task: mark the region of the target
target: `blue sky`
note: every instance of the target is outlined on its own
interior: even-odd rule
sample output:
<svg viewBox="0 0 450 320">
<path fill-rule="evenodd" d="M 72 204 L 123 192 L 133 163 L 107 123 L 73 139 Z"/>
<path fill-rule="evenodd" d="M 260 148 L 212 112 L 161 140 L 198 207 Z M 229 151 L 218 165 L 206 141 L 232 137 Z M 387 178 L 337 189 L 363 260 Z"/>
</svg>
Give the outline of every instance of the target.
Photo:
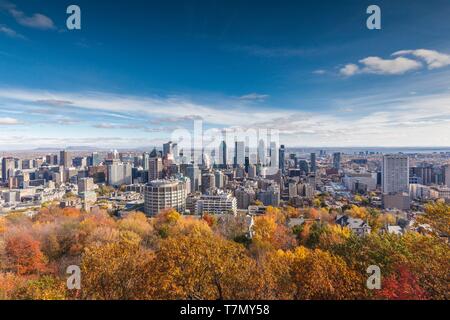
<svg viewBox="0 0 450 320">
<path fill-rule="evenodd" d="M 366 1 L 362 0 L 324 1 L 254 1 L 250 0 L 154 1 L 130 0 L 126 1 L 0 0 L 0 149 L 21 149 L 47 146 L 92 145 L 123 148 L 159 144 L 168 139 L 175 128 L 192 128 L 193 119 L 202 119 L 205 127 L 218 129 L 231 127 L 280 129 L 280 141 L 290 146 L 450 146 L 450 2 L 446 0 L 412 1 Z M 82 30 L 70 31 L 66 29 L 66 7 L 71 4 L 79 5 L 82 12 Z M 382 30 L 366 29 L 366 7 L 371 4 L 380 5 L 382 14 Z"/>
</svg>

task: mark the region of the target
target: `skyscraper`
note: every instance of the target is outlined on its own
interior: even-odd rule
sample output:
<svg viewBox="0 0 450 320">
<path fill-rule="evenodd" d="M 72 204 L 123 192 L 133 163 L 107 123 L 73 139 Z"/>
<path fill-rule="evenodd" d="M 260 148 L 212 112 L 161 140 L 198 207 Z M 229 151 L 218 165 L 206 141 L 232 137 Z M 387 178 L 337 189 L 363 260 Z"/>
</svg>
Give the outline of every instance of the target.
<svg viewBox="0 0 450 320">
<path fill-rule="evenodd" d="M 117 159 L 112 161 L 112 163 L 107 166 L 107 174 L 108 184 L 112 186 L 116 186 L 127 185 L 132 184 L 132 165 L 127 163 L 121 163 Z"/>
<path fill-rule="evenodd" d="M 269 152 L 270 150 L 270 166 L 273 168 L 279 168 L 278 160 L 279 156 L 277 150 L 277 146 L 276 142 L 271 142 Z"/>
<path fill-rule="evenodd" d="M 168 141 L 170 142 L 163 144 L 163 156 L 167 156 L 168 154 L 173 153 L 173 145 L 172 141 Z"/>
<path fill-rule="evenodd" d="M 450 164 L 448 164 L 443 167 L 444 184 L 448 187 L 450 188 Z"/>
<path fill-rule="evenodd" d="M 186 167 L 186 176 L 189 177 L 191 185 L 191 189 L 190 187 L 191 192 L 195 192 L 200 190 L 201 182 L 201 172 L 197 165 L 191 164 Z"/>
<path fill-rule="evenodd" d="M 99 152 L 93 152 L 92 155 L 92 166 L 96 166 L 100 165 L 101 161 L 100 156 L 98 153 Z"/>
<path fill-rule="evenodd" d="M 13 176 L 15 168 L 15 159 L 11 157 L 6 157 L 2 159 L 2 178 L 4 182 L 8 181 L 9 177 L 12 176 Z"/>
<path fill-rule="evenodd" d="M 310 164 L 311 172 L 314 172 L 315 173 L 317 169 L 316 164 L 316 153 L 311 153 L 310 156 Z"/>
<path fill-rule="evenodd" d="M 285 146 L 283 145 L 281 145 L 279 151 L 279 168 L 283 174 L 285 171 Z"/>
<path fill-rule="evenodd" d="M 65 150 L 61 150 L 63 151 L 60 151 L 60 160 L 59 164 L 65 167 L 66 168 L 68 168 L 72 166 L 72 161 L 71 156 L 69 152 Z"/>
<path fill-rule="evenodd" d="M 227 154 L 228 150 L 227 149 L 227 145 L 225 141 L 222 141 L 219 147 L 219 155 L 218 164 L 222 167 L 226 167 L 227 163 Z"/>
<path fill-rule="evenodd" d="M 210 173 L 206 173 L 202 174 L 201 179 L 201 185 L 202 193 L 205 193 L 216 188 L 215 177 L 215 175 L 214 174 L 209 172 Z"/>
<path fill-rule="evenodd" d="M 333 153 L 333 168 L 337 170 L 340 170 L 341 164 L 341 153 L 339 152 L 335 152 L 337 153 Z"/>
<path fill-rule="evenodd" d="M 382 187 L 383 193 L 392 193 L 409 192 L 409 160 L 406 155 L 398 154 L 392 155 L 383 155 L 382 172 Z"/>
<path fill-rule="evenodd" d="M 235 148 L 234 165 L 235 167 L 239 165 L 244 165 L 245 161 L 245 143 L 242 141 L 236 141 L 235 144 Z"/>
<path fill-rule="evenodd" d="M 149 153 L 145 152 L 144 152 L 142 156 L 142 164 L 144 171 L 147 171 L 149 168 L 149 161 L 150 157 Z"/>
<path fill-rule="evenodd" d="M 153 157 L 149 159 L 149 164 L 148 173 L 149 171 L 148 177 L 149 181 L 157 180 L 162 178 L 163 167 L 163 163 L 161 158 L 159 157 Z"/>
<path fill-rule="evenodd" d="M 266 148 L 265 143 L 263 139 L 262 139 L 258 141 L 257 156 L 257 163 L 263 165 L 267 164 L 266 163 Z"/>
</svg>

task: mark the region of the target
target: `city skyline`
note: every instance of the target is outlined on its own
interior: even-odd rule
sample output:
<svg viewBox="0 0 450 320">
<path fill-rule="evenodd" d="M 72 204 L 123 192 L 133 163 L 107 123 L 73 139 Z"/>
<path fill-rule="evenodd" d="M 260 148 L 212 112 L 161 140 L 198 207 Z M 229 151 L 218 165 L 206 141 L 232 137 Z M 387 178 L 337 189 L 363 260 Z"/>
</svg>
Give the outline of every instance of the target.
<svg viewBox="0 0 450 320">
<path fill-rule="evenodd" d="M 367 30 L 365 23 L 368 1 L 351 1 L 338 5 L 330 1 L 318 4 L 283 1 L 275 11 L 269 2 L 261 2 L 257 7 L 250 1 L 235 3 L 202 1 L 185 6 L 177 2 L 145 4 L 134 2 L 125 11 L 122 3 L 78 1 L 83 17 L 82 30 L 74 31 L 65 30 L 65 4 L 44 5 L 22 1 L 0 0 L 0 74 L 7 76 L 0 77 L 0 147 L 2 151 L 76 146 L 112 149 L 140 148 L 159 145 L 168 140 L 175 129 L 192 129 L 193 121 L 202 120 L 205 130 L 232 128 L 279 129 L 280 143 L 292 147 L 320 148 L 365 147 L 450 147 L 450 49 L 446 36 L 450 31 L 450 6 L 444 1 L 432 0 L 441 10 L 424 3 L 377 1 L 382 11 L 382 30 Z"/>
</svg>

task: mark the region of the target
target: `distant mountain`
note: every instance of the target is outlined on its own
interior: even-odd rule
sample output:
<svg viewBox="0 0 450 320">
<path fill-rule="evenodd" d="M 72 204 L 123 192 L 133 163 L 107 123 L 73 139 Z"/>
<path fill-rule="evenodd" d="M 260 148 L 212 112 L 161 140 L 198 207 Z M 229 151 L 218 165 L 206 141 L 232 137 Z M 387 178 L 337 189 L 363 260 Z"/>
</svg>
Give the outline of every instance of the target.
<svg viewBox="0 0 450 320">
<path fill-rule="evenodd" d="M 104 148 L 89 146 L 71 146 L 64 148 L 60 148 L 42 147 L 33 149 L 34 151 L 38 151 L 53 152 L 64 150 L 71 151 L 98 151 L 109 150 Z"/>
</svg>

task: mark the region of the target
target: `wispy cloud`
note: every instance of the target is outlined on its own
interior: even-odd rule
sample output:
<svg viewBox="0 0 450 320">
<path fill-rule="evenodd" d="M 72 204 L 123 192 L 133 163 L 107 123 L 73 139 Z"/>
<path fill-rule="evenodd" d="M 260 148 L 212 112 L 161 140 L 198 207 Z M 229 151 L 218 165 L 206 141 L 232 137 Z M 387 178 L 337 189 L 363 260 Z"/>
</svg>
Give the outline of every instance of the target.
<svg viewBox="0 0 450 320">
<path fill-rule="evenodd" d="M 66 106 L 74 104 L 72 103 L 74 102 L 64 100 L 50 99 L 44 99 L 42 100 L 36 100 L 35 103 L 39 105 L 54 106 Z"/>
<path fill-rule="evenodd" d="M 311 73 L 318 75 L 321 75 L 326 74 L 326 70 L 322 69 L 317 69 L 319 70 L 315 70 Z"/>
<path fill-rule="evenodd" d="M 18 9 L 16 5 L 5 1 L 0 2 L 0 8 L 7 11 L 16 21 L 19 24 L 23 26 L 36 29 L 45 30 L 55 29 L 55 26 L 53 20 L 47 16 L 41 13 L 35 13 L 28 15 L 22 11 Z"/>
<path fill-rule="evenodd" d="M 1 25 L 0 26 L 0 33 L 5 35 L 11 38 L 26 39 L 23 35 L 8 27 Z"/>
<path fill-rule="evenodd" d="M 275 57 L 295 57 L 302 56 L 310 54 L 315 51 L 311 49 L 306 49 L 290 47 L 266 47 L 258 45 L 234 45 L 232 46 L 226 46 L 225 49 L 232 52 L 242 52 L 253 56 L 268 57 L 266 58 Z"/>
<path fill-rule="evenodd" d="M 239 100 L 254 101 L 264 101 L 270 97 L 270 96 L 266 94 L 251 93 L 239 97 Z"/>
<path fill-rule="evenodd" d="M 35 106 L 36 102 L 42 100 L 71 101 L 65 108 L 77 110 L 80 117 L 86 111 L 85 121 L 91 124 L 93 132 L 85 128 L 75 132 L 87 135 L 95 135 L 100 128 L 109 134 L 116 134 L 115 130 L 124 129 L 124 135 L 132 135 L 135 145 L 139 137 L 143 138 L 150 134 L 156 135 L 158 139 L 170 137 L 170 132 L 178 128 L 190 128 L 193 120 L 203 119 L 205 125 L 210 129 L 222 130 L 226 128 L 259 129 L 278 129 L 283 142 L 290 145 L 319 146 L 335 145 L 344 146 L 365 145 L 369 146 L 396 145 L 410 146 L 415 145 L 450 145 L 450 92 L 430 95 L 411 95 L 406 90 L 403 96 L 396 93 L 391 95 L 383 94 L 376 96 L 363 95 L 350 99 L 342 99 L 333 103 L 333 108 L 325 111 L 301 111 L 300 107 L 293 110 L 280 107 L 262 108 L 250 105 L 245 108 L 229 106 L 228 102 L 237 100 L 218 101 L 214 106 L 202 104 L 180 97 L 161 98 L 157 97 L 119 95 L 108 93 L 91 92 L 71 93 L 18 89 L 0 89 L 0 102 L 5 105 Z M 93 118 L 89 115 L 93 112 L 132 115 L 131 120 L 126 117 L 109 122 L 101 118 Z M 60 110 L 58 104 L 49 104 L 48 109 Z M 103 145 L 109 143 L 99 140 L 98 144 Z M 117 140 L 118 146 L 125 142 Z"/>
</svg>

